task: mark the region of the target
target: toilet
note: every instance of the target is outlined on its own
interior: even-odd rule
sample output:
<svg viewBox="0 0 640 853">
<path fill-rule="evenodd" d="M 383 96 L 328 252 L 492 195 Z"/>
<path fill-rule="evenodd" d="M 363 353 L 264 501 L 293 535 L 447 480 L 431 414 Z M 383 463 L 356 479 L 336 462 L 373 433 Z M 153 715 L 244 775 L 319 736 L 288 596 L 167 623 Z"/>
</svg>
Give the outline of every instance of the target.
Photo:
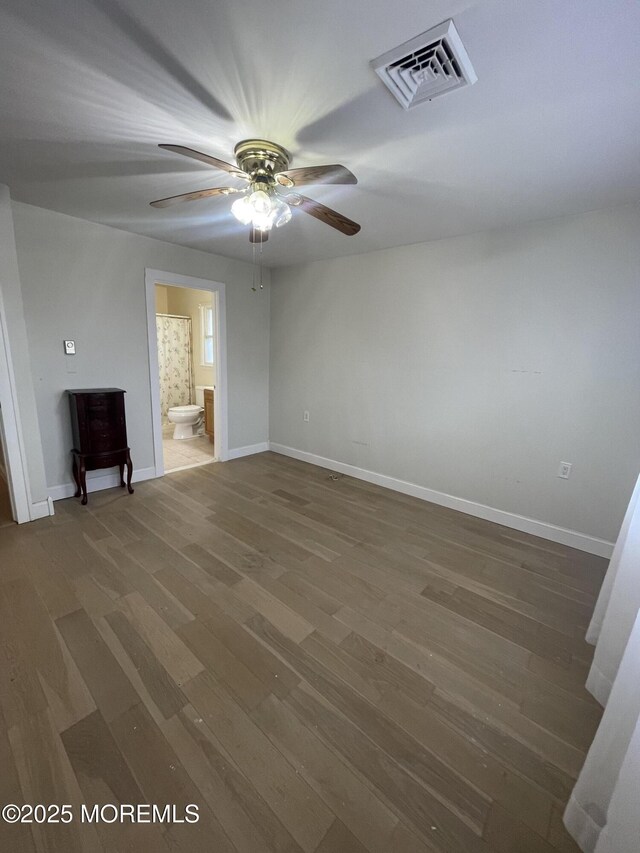
<svg viewBox="0 0 640 853">
<path fill-rule="evenodd" d="M 169 408 L 167 413 L 168 419 L 171 423 L 175 424 L 173 439 L 189 439 L 197 436 L 197 428 L 200 424 L 202 420 L 204 409 L 198 405 L 184 405 Z"/>
</svg>

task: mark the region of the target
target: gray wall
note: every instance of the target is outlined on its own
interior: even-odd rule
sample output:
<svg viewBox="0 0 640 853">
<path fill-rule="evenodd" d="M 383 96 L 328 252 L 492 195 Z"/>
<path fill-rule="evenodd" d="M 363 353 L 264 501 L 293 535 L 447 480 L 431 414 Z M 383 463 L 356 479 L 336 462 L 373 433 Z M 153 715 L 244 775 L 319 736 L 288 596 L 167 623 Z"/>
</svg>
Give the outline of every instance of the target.
<svg viewBox="0 0 640 853">
<path fill-rule="evenodd" d="M 126 389 L 128 435 L 135 469 L 153 466 L 153 452 L 144 276 L 145 267 L 224 282 L 227 295 L 227 317 L 229 449 L 265 442 L 268 438 L 269 287 L 258 293 L 251 292 L 252 272 L 248 264 L 150 239 L 16 202 L 13 207 L 16 243 L 33 380 L 43 447 L 48 488 L 70 482 L 69 451 L 71 445 L 68 406 L 63 390 L 72 387 L 115 386 Z M 72 359 L 63 354 L 63 339 L 75 339 L 78 354 Z"/>
<path fill-rule="evenodd" d="M 615 539 L 640 465 L 640 207 L 632 206 L 486 233 L 274 270 L 272 280 L 271 311 L 270 439 L 274 442 L 610 541 Z M 556 476 L 560 460 L 574 463 L 570 480 Z M 304 409 L 310 410 L 310 423 L 303 423 Z"/>
</svg>

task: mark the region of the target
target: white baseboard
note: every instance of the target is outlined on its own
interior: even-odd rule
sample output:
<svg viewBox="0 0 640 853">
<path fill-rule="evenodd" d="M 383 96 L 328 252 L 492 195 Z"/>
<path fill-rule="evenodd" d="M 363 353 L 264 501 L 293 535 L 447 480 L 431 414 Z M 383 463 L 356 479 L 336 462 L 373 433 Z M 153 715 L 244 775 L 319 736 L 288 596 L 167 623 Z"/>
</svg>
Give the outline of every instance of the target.
<svg viewBox="0 0 640 853">
<path fill-rule="evenodd" d="M 603 557 L 610 558 L 613 550 L 613 543 L 575 531 L 498 509 L 364 469 L 276 443 L 270 442 L 268 447 L 271 451 L 372 483 L 433 503 L 549 540 L 561 544 Z"/>
<path fill-rule="evenodd" d="M 231 460 L 251 455 L 268 451 L 270 447 L 268 442 L 263 442 L 261 443 L 228 450 L 228 460 Z"/>
<path fill-rule="evenodd" d="M 120 483 L 119 473 L 110 473 L 87 478 L 87 489 L 88 493 L 118 487 Z M 60 485 L 54 486 L 48 488 L 49 494 L 53 501 L 59 500 L 71 497 L 75 494 L 76 488 L 74 483 L 65 483 Z M 132 478 L 132 482 L 138 482 L 155 478 L 156 476 L 156 471 L 154 467 L 149 468 L 134 470 Z M 49 514 L 48 510 L 45 514 Z"/>
<path fill-rule="evenodd" d="M 54 514 L 52 504 L 49 498 L 42 501 L 35 502 L 30 505 L 30 520 L 34 521 Z"/>
</svg>

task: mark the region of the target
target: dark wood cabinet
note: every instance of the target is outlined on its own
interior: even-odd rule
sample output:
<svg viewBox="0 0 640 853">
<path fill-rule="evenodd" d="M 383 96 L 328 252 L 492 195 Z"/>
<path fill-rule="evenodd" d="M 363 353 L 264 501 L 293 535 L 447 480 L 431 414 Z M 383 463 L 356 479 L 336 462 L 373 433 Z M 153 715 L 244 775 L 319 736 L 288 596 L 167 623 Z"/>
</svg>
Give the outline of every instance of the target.
<svg viewBox="0 0 640 853">
<path fill-rule="evenodd" d="M 76 497 L 82 495 L 82 505 L 87 504 L 86 471 L 118 466 L 120 471 L 120 486 L 125 487 L 124 467 L 127 466 L 127 486 L 129 493 L 133 493 L 131 482 L 133 469 L 127 439 L 124 397 L 125 391 L 117 388 L 72 389 L 66 392 L 69 398 L 73 443 L 72 455 L 73 459 L 73 475 L 76 486 Z"/>
<path fill-rule="evenodd" d="M 205 433 L 209 438 L 210 442 L 214 444 L 214 391 L 210 389 L 204 389 L 204 429 Z"/>
</svg>

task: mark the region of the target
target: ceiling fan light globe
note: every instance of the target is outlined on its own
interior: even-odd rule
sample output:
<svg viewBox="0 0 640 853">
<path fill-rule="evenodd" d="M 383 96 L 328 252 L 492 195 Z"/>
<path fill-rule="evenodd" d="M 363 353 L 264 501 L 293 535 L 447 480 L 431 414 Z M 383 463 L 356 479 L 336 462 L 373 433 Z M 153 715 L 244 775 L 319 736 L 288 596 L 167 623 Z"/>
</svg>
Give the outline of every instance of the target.
<svg viewBox="0 0 640 853">
<path fill-rule="evenodd" d="M 289 205 L 279 199 L 274 206 L 274 223 L 276 227 L 280 227 L 288 223 L 292 217 L 292 213 Z"/>
<path fill-rule="evenodd" d="M 254 210 L 247 197 L 243 197 L 234 201 L 231 207 L 231 211 L 237 220 L 245 225 L 249 225 L 252 221 Z"/>
<path fill-rule="evenodd" d="M 262 190 L 258 190 L 249 195 L 249 202 L 254 210 L 255 214 L 268 214 L 271 209 L 271 201 L 267 193 Z"/>
<path fill-rule="evenodd" d="M 265 213 L 260 213 L 254 212 L 253 214 L 252 223 L 254 228 L 261 231 L 269 231 L 273 227 L 275 216 L 273 210 Z"/>
</svg>

